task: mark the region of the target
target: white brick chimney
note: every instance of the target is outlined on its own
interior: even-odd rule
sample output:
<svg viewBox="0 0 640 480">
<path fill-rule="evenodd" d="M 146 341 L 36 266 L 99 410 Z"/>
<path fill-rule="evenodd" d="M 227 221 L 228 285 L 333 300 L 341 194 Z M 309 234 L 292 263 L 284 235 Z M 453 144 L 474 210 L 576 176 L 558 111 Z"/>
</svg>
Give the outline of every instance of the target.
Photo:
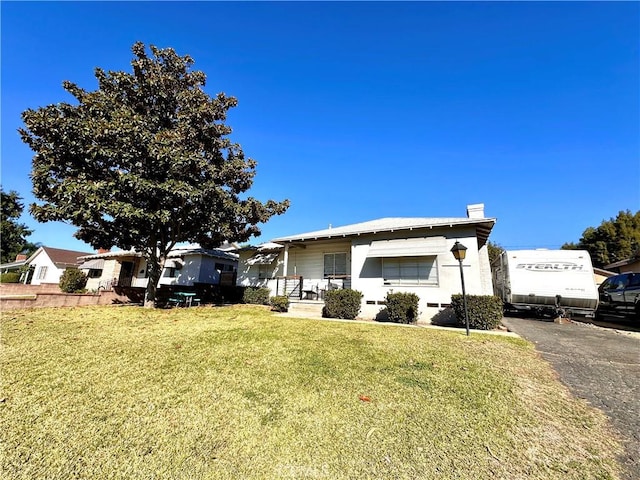
<svg viewBox="0 0 640 480">
<path fill-rule="evenodd" d="M 473 219 L 478 219 L 485 218 L 484 213 L 484 205 L 485 204 L 481 203 L 479 204 L 475 204 L 467 205 L 467 214 L 468 218 Z"/>
</svg>

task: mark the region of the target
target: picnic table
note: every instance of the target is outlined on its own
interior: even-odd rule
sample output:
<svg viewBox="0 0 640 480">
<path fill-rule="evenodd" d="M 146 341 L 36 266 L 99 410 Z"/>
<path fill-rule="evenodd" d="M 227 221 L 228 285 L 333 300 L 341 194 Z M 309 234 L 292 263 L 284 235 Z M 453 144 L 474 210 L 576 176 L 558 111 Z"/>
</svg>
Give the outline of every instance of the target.
<svg viewBox="0 0 640 480">
<path fill-rule="evenodd" d="M 174 292 L 173 297 L 169 299 L 169 304 L 174 304 L 175 306 L 190 307 L 195 304 L 199 304 L 200 300 L 199 298 L 194 298 L 198 295 L 193 292 Z"/>
</svg>

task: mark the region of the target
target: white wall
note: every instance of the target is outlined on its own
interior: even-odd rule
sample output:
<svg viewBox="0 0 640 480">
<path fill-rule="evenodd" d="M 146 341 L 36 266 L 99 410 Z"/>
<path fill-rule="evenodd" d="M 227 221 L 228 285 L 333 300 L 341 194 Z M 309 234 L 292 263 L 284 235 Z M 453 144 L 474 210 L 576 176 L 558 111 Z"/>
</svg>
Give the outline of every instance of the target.
<svg viewBox="0 0 640 480">
<path fill-rule="evenodd" d="M 283 276 L 284 256 L 284 252 L 280 251 L 278 256 L 272 263 L 267 266 L 265 273 L 265 278 L 259 278 L 260 265 L 248 265 L 247 260 L 255 255 L 255 250 L 239 251 L 239 257 L 237 274 L 236 285 L 246 287 L 252 286 L 259 287 L 269 286 L 272 291 L 271 295 L 275 295 L 276 281 L 271 282 L 270 279 L 274 279 L 279 276 Z"/>
<path fill-rule="evenodd" d="M 443 308 L 442 306 L 450 304 L 452 294 L 462 293 L 459 263 L 455 259 L 450 251 L 456 240 L 467 247 L 466 257 L 463 263 L 466 294 L 492 294 L 492 290 L 487 291 L 487 283 L 491 285 L 490 275 L 481 265 L 485 263 L 481 258 L 484 254 L 479 253 L 474 229 L 466 229 L 433 231 L 432 236 L 446 236 L 445 246 L 436 254 L 436 263 L 438 274 L 438 285 L 410 286 L 406 285 L 384 285 L 382 274 L 382 261 L 378 258 L 367 259 L 372 237 L 359 237 L 353 241 L 352 256 L 352 288 L 364 293 L 361 316 L 374 317 L 384 306 L 380 304 L 385 298 L 389 291 L 413 293 L 418 294 L 419 300 L 420 320 L 429 320 Z M 407 231 L 387 238 L 407 238 Z M 486 269 L 488 270 L 488 255 L 486 259 Z M 366 302 L 374 302 L 373 306 Z M 424 232 L 420 235 L 415 236 L 424 236 Z"/>
<path fill-rule="evenodd" d="M 47 284 L 58 284 L 60 277 L 64 271 L 64 269 L 58 269 L 43 249 L 41 250 L 30 263 L 29 266 L 34 268 L 34 272 L 30 283 L 34 285 Z M 43 279 L 38 278 L 43 267 L 46 267 L 46 272 Z"/>
</svg>

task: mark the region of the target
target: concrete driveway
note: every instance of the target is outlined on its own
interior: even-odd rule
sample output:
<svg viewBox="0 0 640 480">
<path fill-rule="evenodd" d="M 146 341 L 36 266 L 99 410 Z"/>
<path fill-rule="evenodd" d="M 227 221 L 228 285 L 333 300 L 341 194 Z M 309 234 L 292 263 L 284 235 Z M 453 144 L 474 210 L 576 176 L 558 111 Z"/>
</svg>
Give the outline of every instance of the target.
<svg viewBox="0 0 640 480">
<path fill-rule="evenodd" d="M 618 430 L 624 441 L 625 452 L 620 462 L 625 471 L 625 479 L 640 479 L 640 333 L 603 328 L 587 323 L 572 322 L 567 324 L 557 324 L 549 321 L 517 318 L 505 318 L 502 323 L 510 330 L 535 344 L 536 349 L 556 370 L 560 379 L 577 397 L 585 399 L 608 415 L 614 428 Z"/>
</svg>

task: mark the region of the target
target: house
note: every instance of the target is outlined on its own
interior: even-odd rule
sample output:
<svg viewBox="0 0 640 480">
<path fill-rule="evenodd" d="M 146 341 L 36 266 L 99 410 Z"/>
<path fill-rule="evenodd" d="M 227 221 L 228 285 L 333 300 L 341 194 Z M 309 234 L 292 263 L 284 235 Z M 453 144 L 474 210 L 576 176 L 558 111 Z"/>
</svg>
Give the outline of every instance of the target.
<svg viewBox="0 0 640 480">
<path fill-rule="evenodd" d="M 612 276 L 616 275 L 616 272 L 609 271 L 607 270 L 594 267 L 593 269 L 594 273 L 594 281 L 597 287 L 598 287 L 608 278 Z"/>
<path fill-rule="evenodd" d="M 83 252 L 42 246 L 38 248 L 30 257 L 26 259 L 19 255 L 14 262 L 8 264 L 0 265 L 0 268 L 3 272 L 23 268 L 28 265 L 27 271 L 20 278 L 20 283 L 37 285 L 44 284 L 58 284 L 62 273 L 69 267 L 78 268 L 78 256 L 87 255 L 87 252 Z"/>
<path fill-rule="evenodd" d="M 484 204 L 467 205 L 467 216 L 451 218 L 384 218 L 356 224 L 276 238 L 260 246 L 240 249 L 239 270 L 237 284 L 241 286 L 263 286 L 270 289 L 272 295 L 286 295 L 293 299 L 322 299 L 325 291 L 336 288 L 352 288 L 363 293 L 361 316 L 372 318 L 382 309 L 387 292 L 413 292 L 419 296 L 420 320 L 428 320 L 450 304 L 452 295 L 462 292 L 459 264 L 450 251 L 457 240 L 468 248 L 464 262 L 465 285 L 467 294 L 492 295 L 493 291 L 487 246 L 487 241 L 497 219 L 484 217 Z"/>
<path fill-rule="evenodd" d="M 630 272 L 640 273 L 640 257 L 634 257 L 622 260 L 605 266 L 604 265 L 604 269 L 618 273 L 632 273 Z"/>
<path fill-rule="evenodd" d="M 234 285 L 237 267 L 238 255 L 232 251 L 238 246 L 225 245 L 217 249 L 204 249 L 197 245 L 181 246 L 171 251 L 166 259 L 160 281 L 160 286 L 169 285 L 192 287 L 198 284 L 219 285 Z M 145 260 L 140 252 L 130 251 L 114 251 L 82 256 L 79 267 L 88 277 L 86 288 L 90 290 L 110 289 L 117 286 L 122 287 L 146 288 L 148 281 L 148 268 Z"/>
</svg>

